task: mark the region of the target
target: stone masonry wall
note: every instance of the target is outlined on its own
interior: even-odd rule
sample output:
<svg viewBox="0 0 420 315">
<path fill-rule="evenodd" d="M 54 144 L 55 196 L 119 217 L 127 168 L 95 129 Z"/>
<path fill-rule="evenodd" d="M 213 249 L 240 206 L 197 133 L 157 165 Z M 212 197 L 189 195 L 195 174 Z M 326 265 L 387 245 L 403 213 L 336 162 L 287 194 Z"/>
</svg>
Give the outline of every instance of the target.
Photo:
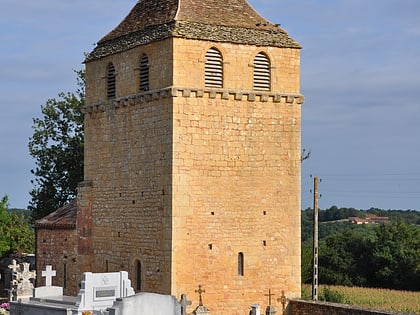
<svg viewBox="0 0 420 315">
<path fill-rule="evenodd" d="M 88 147 L 90 159 L 88 167 L 93 169 L 88 174 L 92 183 L 92 230 L 94 262 L 92 269 L 97 272 L 127 270 L 136 287 L 136 260 L 143 264 L 141 290 L 162 293 L 170 293 L 170 264 L 171 244 L 170 198 L 171 184 L 170 178 L 171 156 L 171 133 L 167 126 L 171 124 L 169 109 L 166 104 L 152 101 L 140 105 L 115 108 L 108 108 L 105 112 L 90 113 L 86 126 L 89 133 Z"/>
<path fill-rule="evenodd" d="M 182 292 L 193 298 L 193 305 L 198 303 L 196 291 L 200 283 L 205 288 L 205 304 L 216 314 L 248 314 L 251 303 L 266 304 L 269 289 L 279 297 L 284 289 L 287 296 L 300 297 L 300 99 L 290 101 L 287 97 L 277 97 L 266 94 L 251 96 L 245 91 L 252 91 L 253 79 L 253 58 L 259 51 L 265 51 L 272 61 L 272 91 L 293 95 L 299 93 L 299 50 L 212 43 L 180 39 L 176 39 L 174 46 L 174 86 L 204 86 L 204 55 L 209 48 L 216 47 L 222 52 L 224 63 L 224 88 L 219 90 L 189 90 L 179 91 L 173 103 L 174 156 L 173 165 L 173 227 L 172 294 L 179 296 Z M 238 256 L 242 252 L 244 259 L 244 276 L 238 274 Z"/>
<path fill-rule="evenodd" d="M 140 80 L 140 62 L 144 53 L 149 57 L 149 76 L 150 90 L 158 89 L 172 85 L 173 75 L 172 60 L 173 62 L 172 49 L 172 41 L 168 39 L 146 45 L 137 47 L 119 54 L 108 56 L 99 60 L 91 61 L 86 64 L 86 104 L 93 105 L 106 103 L 106 73 L 108 63 L 112 62 L 116 70 L 116 98 L 123 97 L 135 94 L 139 92 Z"/>
<path fill-rule="evenodd" d="M 140 73 L 139 68 L 141 58 L 145 53 L 149 59 L 149 81 L 150 91 L 172 85 L 172 42 L 167 40 L 143 46 L 87 64 L 87 104 L 98 106 L 86 110 L 85 118 L 85 180 L 92 183 L 90 190 L 92 198 L 92 232 L 94 260 L 91 270 L 98 271 L 111 271 L 128 270 L 134 287 L 144 291 L 163 293 L 170 293 L 171 225 L 170 217 L 171 169 L 172 158 L 171 151 L 172 134 L 171 127 L 172 123 L 170 101 L 153 100 L 151 93 L 146 100 L 142 99 L 119 102 L 118 98 L 138 94 Z M 111 61 L 116 69 L 116 91 L 117 101 L 106 100 L 106 80 L 104 79 L 106 66 Z M 141 272 L 137 270 L 140 262 Z"/>
<path fill-rule="evenodd" d="M 287 313 L 293 315 L 410 315 L 407 313 L 397 312 L 382 310 L 365 308 L 354 306 L 349 305 L 332 303 L 322 302 L 318 302 L 297 300 L 290 301 Z"/>
<path fill-rule="evenodd" d="M 174 52 L 174 77 L 173 81 L 175 86 L 185 87 L 204 88 L 204 83 L 205 55 L 208 49 L 215 47 L 221 52 L 223 59 L 223 72 L 224 84 L 222 88 L 246 91 L 253 91 L 253 65 L 254 57 L 260 52 L 264 52 L 270 59 L 272 71 L 272 86 L 271 90 L 277 92 L 300 93 L 300 50 L 289 48 L 250 46 L 227 43 L 218 43 L 178 38 L 175 38 L 173 46 Z"/>
<path fill-rule="evenodd" d="M 300 206 L 299 113 L 298 106 L 282 103 L 245 102 L 229 100 L 208 99 L 204 95 L 203 99 L 178 97 L 174 113 L 173 220 L 173 294 L 178 295 L 184 292 L 191 296 L 200 283 L 206 288 L 206 305 L 222 314 L 242 314 L 251 303 L 263 303 L 270 288 L 278 296 L 283 289 L 290 296 L 298 297 L 300 293 Z M 238 254 L 243 252 L 245 264 L 243 276 L 238 274 Z"/>
<path fill-rule="evenodd" d="M 81 280 L 78 271 L 77 238 L 76 229 L 37 229 L 36 259 L 37 263 L 36 268 L 37 276 L 36 283 L 36 287 L 45 285 L 45 279 L 41 275 L 43 270 L 45 270 L 46 265 L 52 265 L 53 270 L 56 270 L 57 276 L 52 278 L 52 284 L 56 286 L 62 286 L 63 288 L 64 294 L 77 294 Z M 54 238 L 50 236 L 54 234 Z"/>
<path fill-rule="evenodd" d="M 134 287 L 140 286 L 142 291 L 172 294 L 179 298 L 183 292 L 198 305 L 198 296 L 195 291 L 201 283 L 205 290 L 204 301 L 214 314 L 248 314 L 251 303 L 266 304 L 268 289 L 278 297 L 283 289 L 287 297 L 300 297 L 300 108 L 304 98 L 299 93 L 299 49 L 259 47 L 173 38 L 143 46 L 87 63 L 87 106 L 85 110 L 85 182 L 89 184 L 92 216 L 86 218 L 91 221 L 92 272 L 127 270 Z M 224 63 L 224 84 L 222 89 L 208 89 L 204 87 L 204 57 L 207 50 L 214 46 L 222 52 Z M 252 91 L 253 57 L 263 50 L 272 60 L 272 92 Z M 143 52 L 148 54 L 150 69 L 150 91 L 138 93 L 138 65 Z M 113 62 L 117 71 L 116 100 L 106 100 L 105 70 L 108 62 Z M 238 256 L 241 252 L 244 258 L 243 275 L 238 274 Z"/>
</svg>

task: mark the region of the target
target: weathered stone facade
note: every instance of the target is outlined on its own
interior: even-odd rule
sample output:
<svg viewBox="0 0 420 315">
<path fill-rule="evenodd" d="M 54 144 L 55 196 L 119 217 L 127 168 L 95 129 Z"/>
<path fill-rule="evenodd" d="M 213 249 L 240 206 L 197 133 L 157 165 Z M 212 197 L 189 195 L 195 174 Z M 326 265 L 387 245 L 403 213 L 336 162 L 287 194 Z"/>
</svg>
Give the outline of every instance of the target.
<svg viewBox="0 0 420 315">
<path fill-rule="evenodd" d="M 300 92 L 300 47 L 282 30 L 262 18 L 244 0 L 198 0 L 193 2 L 201 11 L 198 15 L 175 0 L 142 0 L 118 27 L 104 38 L 86 60 L 85 159 L 85 181 L 79 185 L 77 220 L 78 252 L 77 262 L 79 270 L 97 272 L 127 270 L 136 290 L 176 295 L 179 299 L 183 292 L 198 305 L 196 290 L 200 284 L 205 291 L 204 302 L 213 314 L 248 314 L 251 303 L 267 304 L 268 289 L 279 297 L 282 289 L 289 298 L 300 297 L 300 136 L 302 96 Z M 208 88 L 205 84 L 206 51 L 216 47 L 223 57 L 223 88 Z M 270 61 L 270 91 L 253 90 L 255 56 L 262 51 Z M 143 55 L 148 55 L 149 89 L 140 93 L 140 60 Z M 115 67 L 115 98 L 107 98 L 107 67 L 111 62 Z M 238 12 L 245 12 L 245 18 L 224 23 L 219 14 L 224 11 L 239 17 Z M 181 28 L 186 24 L 199 23 L 202 28 Z M 260 41 L 268 35 L 275 43 Z M 150 9 L 149 18 L 142 10 Z M 158 33 L 164 27 L 167 33 Z"/>
<path fill-rule="evenodd" d="M 77 262 L 78 253 L 77 249 L 78 239 L 76 227 L 76 200 L 35 223 L 36 235 L 36 270 L 37 274 L 36 281 L 36 287 L 45 285 L 45 280 L 41 275 L 47 265 L 53 265 L 58 276 L 53 278 L 53 285 L 62 286 L 65 294 L 75 294 L 72 292 L 78 292 L 80 280 L 79 278 L 80 272 L 78 261 Z"/>
</svg>

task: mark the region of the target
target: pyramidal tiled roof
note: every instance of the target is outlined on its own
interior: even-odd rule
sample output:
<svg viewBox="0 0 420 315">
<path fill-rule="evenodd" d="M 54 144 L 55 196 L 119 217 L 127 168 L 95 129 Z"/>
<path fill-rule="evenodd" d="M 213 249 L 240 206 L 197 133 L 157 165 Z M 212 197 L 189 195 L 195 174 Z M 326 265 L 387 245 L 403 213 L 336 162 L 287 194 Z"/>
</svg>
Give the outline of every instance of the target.
<svg viewBox="0 0 420 315">
<path fill-rule="evenodd" d="M 139 0 L 127 16 L 118 26 L 99 41 L 97 46 L 92 53 L 88 56 L 87 61 L 132 48 L 136 46 L 169 37 L 179 37 L 208 40 L 219 42 L 229 42 L 267 46 L 300 48 L 299 44 L 289 37 L 285 31 L 261 16 L 244 0 Z"/>
</svg>

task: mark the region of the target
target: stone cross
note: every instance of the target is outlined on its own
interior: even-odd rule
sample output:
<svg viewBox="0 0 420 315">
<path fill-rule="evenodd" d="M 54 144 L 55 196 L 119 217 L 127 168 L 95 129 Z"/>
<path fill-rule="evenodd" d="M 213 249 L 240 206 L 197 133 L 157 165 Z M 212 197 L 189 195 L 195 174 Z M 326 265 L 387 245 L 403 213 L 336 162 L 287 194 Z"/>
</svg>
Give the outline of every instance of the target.
<svg viewBox="0 0 420 315">
<path fill-rule="evenodd" d="M 268 296 L 269 298 L 269 306 L 273 305 L 272 304 L 271 297 L 275 295 L 276 294 L 272 294 L 271 291 L 271 289 L 269 289 L 269 293 L 264 296 Z"/>
<path fill-rule="evenodd" d="M 20 270 L 20 266 L 17 264 L 15 259 L 13 259 L 12 262 L 12 264 L 8 266 L 13 272 L 17 272 L 18 266 Z"/>
<path fill-rule="evenodd" d="M 283 289 L 282 291 L 282 295 L 278 300 L 280 303 L 281 301 L 283 312 L 284 313 L 286 306 L 287 300 L 287 296 L 286 298 L 285 293 Z"/>
<path fill-rule="evenodd" d="M 199 284 L 199 289 L 194 291 L 197 293 L 199 293 L 199 306 L 203 306 L 202 297 L 202 293 L 205 293 L 205 290 L 202 290 L 202 286 L 200 285 Z"/>
<path fill-rule="evenodd" d="M 187 306 L 192 304 L 192 302 L 187 300 L 186 294 L 181 294 L 181 298 L 180 302 L 181 306 L 181 315 L 187 315 L 186 310 Z"/>
<path fill-rule="evenodd" d="M 54 270 L 52 270 L 52 266 L 51 265 L 47 265 L 45 271 L 42 271 L 42 277 L 45 277 L 45 286 L 50 287 L 48 286 L 52 286 L 52 277 L 55 277 L 56 275 L 56 271 Z"/>
</svg>

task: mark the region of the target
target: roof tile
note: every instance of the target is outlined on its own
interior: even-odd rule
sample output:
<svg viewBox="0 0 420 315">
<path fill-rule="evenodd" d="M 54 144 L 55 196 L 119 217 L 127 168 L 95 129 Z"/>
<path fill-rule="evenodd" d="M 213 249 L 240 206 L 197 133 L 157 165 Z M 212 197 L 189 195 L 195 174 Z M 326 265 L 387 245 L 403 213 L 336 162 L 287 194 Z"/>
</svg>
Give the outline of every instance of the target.
<svg viewBox="0 0 420 315">
<path fill-rule="evenodd" d="M 300 48 L 299 44 L 289 37 L 285 31 L 276 25 L 270 22 L 257 13 L 245 0 L 139 0 L 127 16 L 118 26 L 99 41 L 97 47 L 89 55 L 85 61 L 89 61 L 113 54 L 144 44 L 170 37 L 180 37 L 193 39 L 208 40 L 219 42 L 229 42 L 265 46 Z"/>
<path fill-rule="evenodd" d="M 71 202 L 55 211 L 40 219 L 35 222 L 35 228 L 51 228 L 72 229 L 76 229 L 77 211 L 77 199 L 71 201 Z"/>
</svg>

